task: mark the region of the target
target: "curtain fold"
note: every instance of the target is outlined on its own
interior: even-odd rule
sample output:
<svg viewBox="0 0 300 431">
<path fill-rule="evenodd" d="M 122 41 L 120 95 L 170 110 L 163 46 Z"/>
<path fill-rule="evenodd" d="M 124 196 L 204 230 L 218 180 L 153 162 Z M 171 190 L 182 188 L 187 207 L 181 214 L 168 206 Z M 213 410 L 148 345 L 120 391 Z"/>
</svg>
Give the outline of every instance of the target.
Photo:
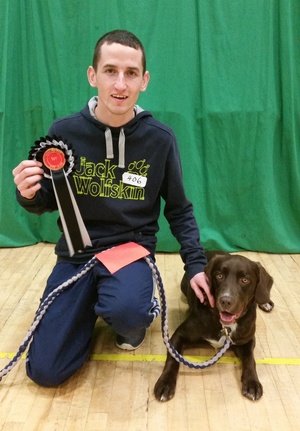
<svg viewBox="0 0 300 431">
<path fill-rule="evenodd" d="M 170 0 L 145 2 L 88 0 L 83 4 L 77 0 L 62 1 L 58 0 L 2 0 L 0 45 L 2 54 L 0 97 L 0 247 L 24 246 L 42 241 L 56 242 L 59 236 L 56 221 L 58 214 L 47 214 L 39 217 L 27 213 L 15 202 L 15 188 L 11 171 L 22 160 L 26 158 L 35 140 L 46 134 L 49 126 L 55 118 L 79 111 L 94 93 L 87 83 L 86 70 L 91 63 L 95 43 L 102 34 L 116 28 L 125 28 L 137 34 L 145 45 L 151 79 L 147 91 L 142 94 L 138 103 L 174 129 L 180 147 L 186 191 L 194 206 L 204 246 L 209 249 L 264 251 L 278 253 L 300 253 L 300 247 L 300 36 L 300 0 L 189 0 L 180 3 Z M 162 216 L 157 246 L 159 251 L 178 251 L 178 246 Z"/>
</svg>

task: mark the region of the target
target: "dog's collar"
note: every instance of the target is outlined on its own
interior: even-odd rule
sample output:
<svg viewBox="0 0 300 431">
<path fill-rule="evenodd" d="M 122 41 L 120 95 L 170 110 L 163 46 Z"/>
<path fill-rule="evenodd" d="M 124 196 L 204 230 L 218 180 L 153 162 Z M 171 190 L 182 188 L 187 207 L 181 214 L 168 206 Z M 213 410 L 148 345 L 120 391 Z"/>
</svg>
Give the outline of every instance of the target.
<svg viewBox="0 0 300 431">
<path fill-rule="evenodd" d="M 232 331 L 230 327 L 227 327 L 222 324 L 222 327 L 221 334 L 225 336 L 227 340 L 231 342 L 232 344 L 233 342 L 230 335 Z"/>
</svg>

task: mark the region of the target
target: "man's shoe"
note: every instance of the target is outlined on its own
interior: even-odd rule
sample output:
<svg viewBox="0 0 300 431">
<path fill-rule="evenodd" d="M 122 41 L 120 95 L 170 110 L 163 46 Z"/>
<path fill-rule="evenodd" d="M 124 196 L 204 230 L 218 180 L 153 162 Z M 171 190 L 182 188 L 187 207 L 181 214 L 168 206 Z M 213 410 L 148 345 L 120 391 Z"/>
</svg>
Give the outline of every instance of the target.
<svg viewBox="0 0 300 431">
<path fill-rule="evenodd" d="M 135 336 L 129 337 L 124 337 L 120 335 L 117 335 L 116 342 L 116 346 L 121 349 L 130 351 L 135 350 L 140 347 L 143 343 L 145 339 L 146 334 L 146 330 L 143 330 Z"/>
</svg>

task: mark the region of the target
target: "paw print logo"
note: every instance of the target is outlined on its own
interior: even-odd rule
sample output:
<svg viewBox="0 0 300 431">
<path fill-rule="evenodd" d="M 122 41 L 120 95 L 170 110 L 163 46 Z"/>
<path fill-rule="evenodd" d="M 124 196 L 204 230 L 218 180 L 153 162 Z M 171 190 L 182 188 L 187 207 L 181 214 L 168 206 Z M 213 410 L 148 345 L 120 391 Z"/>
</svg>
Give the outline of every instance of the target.
<svg viewBox="0 0 300 431">
<path fill-rule="evenodd" d="M 146 160 L 144 158 L 143 160 L 131 162 L 128 166 L 128 171 L 129 173 L 137 175 L 146 177 L 147 175 L 148 169 L 149 171 L 150 166 L 149 164 L 145 164 Z"/>
</svg>

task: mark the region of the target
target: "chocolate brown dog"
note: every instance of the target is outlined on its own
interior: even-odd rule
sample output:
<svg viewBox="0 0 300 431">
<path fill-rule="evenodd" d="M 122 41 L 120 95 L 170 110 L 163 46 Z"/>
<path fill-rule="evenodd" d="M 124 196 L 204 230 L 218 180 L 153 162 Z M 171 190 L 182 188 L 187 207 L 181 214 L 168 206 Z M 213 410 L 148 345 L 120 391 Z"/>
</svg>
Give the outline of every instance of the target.
<svg viewBox="0 0 300 431">
<path fill-rule="evenodd" d="M 189 314 L 187 318 L 176 330 L 170 341 L 176 350 L 181 354 L 186 347 L 197 347 L 204 340 L 208 341 L 213 347 L 222 347 L 224 343 L 224 334 L 221 330 L 225 327 L 229 330 L 233 349 L 242 364 L 242 394 L 252 400 L 259 400 L 263 393 L 263 389 L 257 375 L 254 356 L 256 316 L 257 303 L 261 309 L 268 312 L 273 309 L 274 304 L 270 299 L 270 291 L 274 280 L 261 265 L 240 255 L 231 255 L 227 253 L 207 253 L 208 263 L 204 270 L 209 280 L 212 293 L 215 298 L 215 307 L 211 308 L 209 304 L 202 304 L 196 296 L 185 274 L 182 280 L 181 285 L 182 292 L 186 295 L 189 306 Z M 164 369 L 154 388 L 154 393 L 157 400 L 166 401 L 172 399 L 175 393 L 176 383 L 179 367 L 179 363 L 168 353 Z"/>
</svg>

